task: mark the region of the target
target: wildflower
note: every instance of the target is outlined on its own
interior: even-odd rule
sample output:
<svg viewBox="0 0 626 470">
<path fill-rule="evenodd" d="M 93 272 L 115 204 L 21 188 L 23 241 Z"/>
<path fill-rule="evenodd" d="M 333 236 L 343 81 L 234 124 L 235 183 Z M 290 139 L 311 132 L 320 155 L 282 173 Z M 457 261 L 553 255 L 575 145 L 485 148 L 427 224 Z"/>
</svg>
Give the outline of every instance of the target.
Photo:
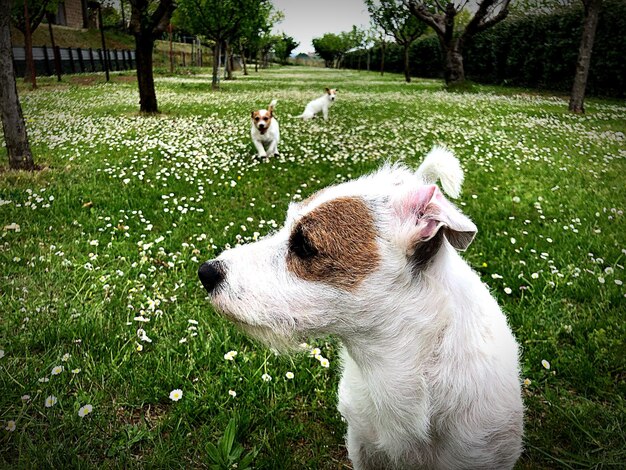
<svg viewBox="0 0 626 470">
<path fill-rule="evenodd" d="M 265 373 L 261 377 L 263 381 L 268 382 L 272 380 L 272 378 L 269 374 Z"/>
<path fill-rule="evenodd" d="M 67 353 L 66 353 L 62 356 L 61 360 L 64 362 L 66 362 L 71 358 L 71 354 Z"/>
<path fill-rule="evenodd" d="M 526 378 L 523 383 L 526 387 L 531 385 L 532 381 L 528 378 Z"/>
<path fill-rule="evenodd" d="M 139 344 L 140 343 L 135 343 L 136 345 L 136 351 L 140 352 L 143 351 L 143 345 Z"/>
<path fill-rule="evenodd" d="M 512 199 L 512 200 L 514 203 L 518 203 L 522 201 L 521 200 L 518 196 L 514 196 Z"/>
<path fill-rule="evenodd" d="M 15 431 L 16 427 L 16 424 L 14 420 L 9 420 L 5 428 L 7 431 L 11 432 Z"/>
<path fill-rule="evenodd" d="M 59 365 L 54 367 L 51 372 L 51 375 L 58 375 L 64 371 L 64 367 Z"/>
<path fill-rule="evenodd" d="M 28 394 L 24 395 L 21 398 L 22 401 L 26 402 L 30 401 L 31 398 L 30 395 L 26 395 Z"/>
<path fill-rule="evenodd" d="M 623 281 L 619 279 L 615 279 L 614 282 L 615 284 L 619 286 L 623 285 Z"/>
<path fill-rule="evenodd" d="M 320 361 L 321 366 L 325 368 L 328 368 L 330 364 L 329 365 L 329 360 L 323 357 L 320 357 L 319 361 Z"/>
<path fill-rule="evenodd" d="M 545 369 L 550 370 L 550 363 L 546 360 L 545 359 L 540 362 Z"/>
<path fill-rule="evenodd" d="M 505 286 L 504 291 L 507 295 L 510 295 L 512 293 L 512 289 L 508 287 L 506 287 Z"/>
<path fill-rule="evenodd" d="M 0 359 L 4 357 L 5 355 L 5 351 L 0 349 Z"/>
<path fill-rule="evenodd" d="M 141 341 L 143 341 L 151 343 L 153 341 L 147 336 L 146 331 L 140 328 L 140 329 L 137 330 L 137 335 Z"/>
<path fill-rule="evenodd" d="M 233 390 L 229 390 L 228 393 L 230 396 L 234 398 L 235 396 L 236 398 L 237 393 Z"/>
<path fill-rule="evenodd" d="M 95 239 L 93 240 L 92 240 L 88 243 L 92 246 L 97 246 L 99 245 L 99 241 Z"/>
<path fill-rule="evenodd" d="M 539 278 L 539 274 L 535 272 L 536 273 L 532 273 L 531 276 L 532 279 L 537 279 Z"/>
<path fill-rule="evenodd" d="M 182 397 L 183 393 L 182 390 L 178 389 L 175 389 L 171 391 L 169 397 L 172 401 L 179 401 Z"/>
<path fill-rule="evenodd" d="M 184 337 L 179 340 L 179 344 L 185 343 L 187 342 L 187 338 L 185 337 Z"/>
<path fill-rule="evenodd" d="M 321 350 L 318 348 L 314 348 L 310 351 L 310 355 L 313 357 L 316 357 L 320 355 L 321 354 Z"/>
<path fill-rule="evenodd" d="M 224 359 L 229 361 L 233 361 L 235 357 L 239 353 L 236 351 L 232 350 L 230 351 L 224 355 Z"/>
<path fill-rule="evenodd" d="M 38 379 L 39 382 L 44 383 L 49 382 L 49 378 L 47 377 L 43 377 Z"/>
<path fill-rule="evenodd" d="M 74 368 L 76 369 L 72 369 L 71 372 L 73 374 L 77 374 L 81 372 L 81 368 Z"/>
<path fill-rule="evenodd" d="M 605 282 L 605 278 L 603 277 L 598 277 L 598 281 L 600 284 L 604 284 Z"/>
<path fill-rule="evenodd" d="M 510 240 L 511 244 L 515 244 L 516 243 L 516 239 L 513 237 L 511 237 Z"/>
<path fill-rule="evenodd" d="M 285 377 L 289 380 L 293 379 L 294 378 L 294 374 L 290 371 L 288 371 L 285 375 Z"/>
<path fill-rule="evenodd" d="M 58 401 L 56 396 L 52 395 L 49 395 L 45 400 L 45 407 L 49 408 L 55 405 Z"/>
<path fill-rule="evenodd" d="M 81 407 L 78 412 L 79 417 L 84 418 L 85 416 L 93 411 L 93 408 L 91 404 L 88 404 Z"/>
<path fill-rule="evenodd" d="M 193 325 L 198 325 L 198 321 L 192 319 L 188 319 L 188 323 L 192 324 Z"/>
</svg>

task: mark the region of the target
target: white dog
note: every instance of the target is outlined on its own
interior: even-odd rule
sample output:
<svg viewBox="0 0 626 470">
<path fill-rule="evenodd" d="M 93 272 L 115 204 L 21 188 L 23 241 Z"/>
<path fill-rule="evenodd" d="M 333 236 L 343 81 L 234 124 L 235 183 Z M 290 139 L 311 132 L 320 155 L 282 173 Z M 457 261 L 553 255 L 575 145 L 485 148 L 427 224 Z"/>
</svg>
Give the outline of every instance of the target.
<svg viewBox="0 0 626 470">
<path fill-rule="evenodd" d="M 374 174 L 322 190 L 302 202 L 290 204 L 284 228 L 262 240 L 227 251 L 201 266 L 198 274 L 216 309 L 250 334 L 274 346 L 298 343 L 311 336 L 334 334 L 343 340 L 343 372 L 339 387 L 339 410 L 348 423 L 347 448 L 355 469 L 512 469 L 522 450 L 523 414 L 519 377 L 518 346 L 503 314 L 481 279 L 456 252 L 467 248 L 477 232 L 475 224 L 446 199 L 435 183 L 438 178 L 447 194 L 457 197 L 464 176 L 457 159 L 446 150 L 435 148 L 415 173 L 401 165 L 385 166 Z"/>
<path fill-rule="evenodd" d="M 278 152 L 278 145 L 280 138 L 279 124 L 277 119 L 273 116 L 273 112 L 278 100 L 272 100 L 267 109 L 261 109 L 256 111 L 252 111 L 251 116 L 251 138 L 257 150 L 259 158 L 271 157 Z"/>
<path fill-rule="evenodd" d="M 333 89 L 325 88 L 325 94 L 317 99 L 311 101 L 307 104 L 303 113 L 297 117 L 307 120 L 314 118 L 317 113 L 322 112 L 325 121 L 328 119 L 329 108 L 334 104 L 338 89 Z"/>
</svg>

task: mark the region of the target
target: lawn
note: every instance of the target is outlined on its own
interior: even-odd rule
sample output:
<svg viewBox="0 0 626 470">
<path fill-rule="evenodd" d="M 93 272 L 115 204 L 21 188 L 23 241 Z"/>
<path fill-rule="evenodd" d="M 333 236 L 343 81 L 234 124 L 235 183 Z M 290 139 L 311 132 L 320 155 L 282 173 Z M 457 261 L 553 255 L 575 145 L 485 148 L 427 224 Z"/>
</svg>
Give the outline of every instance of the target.
<svg viewBox="0 0 626 470">
<path fill-rule="evenodd" d="M 397 75 L 291 67 L 266 70 L 222 84 L 222 91 L 211 92 L 209 72 L 155 77 L 161 114 L 152 118 L 138 115 L 138 93 L 131 73 L 113 75 L 113 83 L 104 84 L 102 75 L 76 83 L 42 79 L 38 91 L 19 90 L 33 149 L 42 171 L 31 174 L 0 171 L 0 468 L 207 468 L 230 421 L 235 424 L 234 442 L 252 454 L 256 469 L 349 469 L 343 438 L 345 426 L 336 410 L 336 387 L 340 373 L 337 339 L 312 337 L 299 355 L 280 356 L 246 337 L 213 312 L 196 275 L 199 264 L 231 246 L 257 239 L 281 226 L 288 205 L 328 185 L 362 175 L 386 161 L 404 161 L 415 168 L 433 144 L 443 144 L 458 154 L 467 175 L 459 205 L 478 225 L 478 237 L 463 256 L 482 277 L 500 303 L 522 348 L 522 376 L 526 415 L 525 451 L 518 468 L 616 468 L 626 463 L 626 334 L 625 211 L 626 104 L 589 99 L 585 116 L 568 114 L 566 97 L 477 85 L 470 93 L 445 93 L 439 81 L 417 80 L 408 85 Z M 266 163 L 257 163 L 249 136 L 249 112 L 276 99 L 281 128 L 281 156 Z M 292 117 L 327 86 L 340 88 L 330 121 L 303 122 Z"/>
</svg>

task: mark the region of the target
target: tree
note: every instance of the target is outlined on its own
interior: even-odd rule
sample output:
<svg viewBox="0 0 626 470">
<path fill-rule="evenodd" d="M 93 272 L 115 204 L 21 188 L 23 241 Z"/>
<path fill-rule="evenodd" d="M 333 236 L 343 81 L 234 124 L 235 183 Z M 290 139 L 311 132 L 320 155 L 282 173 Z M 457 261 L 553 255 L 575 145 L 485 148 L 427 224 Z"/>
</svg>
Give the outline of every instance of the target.
<svg viewBox="0 0 626 470">
<path fill-rule="evenodd" d="M 247 15 L 242 22 L 238 36 L 237 47 L 242 59 L 243 65 L 244 75 L 248 75 L 246 58 L 258 58 L 260 48 L 263 42 L 263 37 L 269 35 L 274 24 L 281 21 L 283 17 L 282 12 L 273 10 L 273 5 L 269 2 L 261 2 L 257 14 L 253 15 Z M 255 67 L 258 72 L 258 59 L 255 63 Z"/>
<path fill-rule="evenodd" d="M 465 75 L 463 63 L 463 52 L 465 44 L 478 33 L 496 24 L 506 18 L 509 12 L 508 8 L 511 0 L 478 0 L 476 11 L 462 31 L 457 34 L 455 30 L 455 20 L 457 16 L 467 5 L 469 0 L 457 0 L 458 4 L 453 0 L 407 0 L 411 12 L 414 16 L 432 28 L 437 35 L 445 58 L 444 71 L 445 80 L 447 85 L 459 85 L 465 83 Z"/>
<path fill-rule="evenodd" d="M 582 0 L 584 8 L 585 16 L 576 68 L 575 76 L 569 103 L 569 111 L 576 113 L 584 113 L 584 100 L 591 59 L 592 50 L 599 16 L 602 5 L 602 0 Z"/>
<path fill-rule="evenodd" d="M 371 18 L 374 24 L 380 27 L 387 34 L 394 37 L 397 44 L 403 48 L 404 58 L 404 73 L 406 82 L 410 82 L 409 57 L 409 48 L 414 41 L 425 32 L 426 24 L 419 20 L 407 9 L 405 5 L 397 0 L 365 0 Z"/>
<path fill-rule="evenodd" d="M 176 6 L 173 0 L 130 0 L 131 10 L 131 16 L 129 28 L 135 38 L 136 50 L 137 75 L 140 100 L 140 111 L 144 113 L 158 113 L 158 108 L 153 75 L 153 60 L 152 56 L 155 40 L 163 34 L 167 28 Z"/>
<path fill-rule="evenodd" d="M 10 168 L 17 169 L 34 170 L 34 164 L 21 107 L 18 97 L 13 64 L 10 25 L 10 0 L 0 0 L 0 112 Z"/>
<path fill-rule="evenodd" d="M 329 68 L 336 67 L 340 67 L 343 56 L 351 49 L 357 47 L 358 43 L 358 30 L 354 25 L 352 30 L 347 32 L 342 32 L 338 34 L 330 33 L 326 33 L 320 38 L 314 38 L 312 41 L 315 51 L 325 61 L 325 66 Z"/>
<path fill-rule="evenodd" d="M 245 25 L 248 20 L 252 22 L 266 10 L 268 1 L 263 0 L 179 0 L 177 17 L 176 21 L 186 29 L 196 34 L 202 35 L 213 41 L 214 45 L 213 56 L 213 66 L 212 89 L 219 89 L 219 71 L 221 54 L 228 43 L 236 42 L 245 30 Z"/>
<path fill-rule="evenodd" d="M 276 57 L 282 64 L 286 64 L 288 59 L 291 55 L 292 51 L 299 46 L 299 43 L 295 41 L 293 37 L 288 36 L 283 32 L 282 35 L 274 46 L 274 52 Z"/>
<path fill-rule="evenodd" d="M 338 35 L 331 33 L 327 33 L 318 38 L 313 38 L 312 43 L 316 52 L 323 61 L 324 59 L 325 67 L 330 68 L 334 66 L 336 60 L 340 53 L 341 45 L 341 40 Z"/>
<path fill-rule="evenodd" d="M 13 25 L 24 35 L 24 43 L 26 58 L 26 66 L 24 80 L 31 83 L 33 89 L 36 89 L 36 74 L 32 48 L 32 35 L 41 23 L 46 14 L 52 12 L 57 8 L 58 0 L 15 0 L 9 6 Z"/>
</svg>

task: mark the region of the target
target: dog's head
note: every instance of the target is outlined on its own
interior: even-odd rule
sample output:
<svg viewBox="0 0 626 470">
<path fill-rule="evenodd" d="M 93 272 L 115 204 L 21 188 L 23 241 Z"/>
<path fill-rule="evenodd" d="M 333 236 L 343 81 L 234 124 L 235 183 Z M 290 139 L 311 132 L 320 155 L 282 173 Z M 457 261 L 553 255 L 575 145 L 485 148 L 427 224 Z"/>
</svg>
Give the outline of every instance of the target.
<svg viewBox="0 0 626 470">
<path fill-rule="evenodd" d="M 335 101 L 338 89 L 335 89 L 325 88 L 325 91 L 327 95 L 327 98 L 332 102 L 334 102 Z"/>
<path fill-rule="evenodd" d="M 395 309 L 398 302 L 405 302 L 411 290 L 419 289 L 420 279 L 436 261 L 440 253 L 455 248 L 463 251 L 470 243 L 476 232 L 476 226 L 447 200 L 436 185 L 425 183 L 419 172 L 413 172 L 401 165 L 384 167 L 372 175 L 321 190 L 302 202 L 290 204 L 284 226 L 278 232 L 259 241 L 223 252 L 218 258 L 203 264 L 199 270 L 199 276 L 217 310 L 254 336 L 276 346 L 295 344 L 307 337 L 331 333 L 350 335 L 384 320 L 382 312 Z"/>
<path fill-rule="evenodd" d="M 254 126 L 258 129 L 261 134 L 265 133 L 269 127 L 274 116 L 274 101 L 268 107 L 268 109 L 262 109 L 251 112 L 251 119 Z"/>
</svg>

